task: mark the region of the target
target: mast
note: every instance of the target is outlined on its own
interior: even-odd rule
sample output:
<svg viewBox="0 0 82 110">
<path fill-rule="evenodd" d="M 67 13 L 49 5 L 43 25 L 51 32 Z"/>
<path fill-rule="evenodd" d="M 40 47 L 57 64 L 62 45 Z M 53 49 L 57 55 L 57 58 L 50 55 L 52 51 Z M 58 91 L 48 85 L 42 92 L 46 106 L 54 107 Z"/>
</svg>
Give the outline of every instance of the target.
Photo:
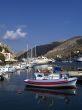
<svg viewBox="0 0 82 110">
<path fill-rule="evenodd" d="M 26 57 L 28 61 L 28 43 L 27 45 L 27 54 Z"/>
<path fill-rule="evenodd" d="M 36 45 L 35 47 L 35 58 L 36 56 Z"/>
<path fill-rule="evenodd" d="M 32 47 L 31 49 L 31 59 L 32 57 Z"/>
</svg>

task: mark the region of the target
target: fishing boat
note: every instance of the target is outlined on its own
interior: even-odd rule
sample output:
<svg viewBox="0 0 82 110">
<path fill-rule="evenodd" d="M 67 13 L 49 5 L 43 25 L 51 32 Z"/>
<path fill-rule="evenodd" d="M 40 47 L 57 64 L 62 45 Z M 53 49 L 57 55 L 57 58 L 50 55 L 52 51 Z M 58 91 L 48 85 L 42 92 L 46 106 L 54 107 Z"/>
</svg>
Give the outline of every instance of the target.
<svg viewBox="0 0 82 110">
<path fill-rule="evenodd" d="M 77 78 L 75 77 L 70 78 L 65 74 L 61 76 L 60 74 L 53 74 L 53 73 L 49 75 L 45 76 L 44 73 L 42 73 L 36 72 L 38 73 L 34 73 L 35 77 L 34 79 L 26 79 L 23 81 L 27 84 L 26 85 L 30 86 L 39 87 L 46 87 L 50 88 L 55 87 L 76 87 L 76 84 Z"/>
</svg>

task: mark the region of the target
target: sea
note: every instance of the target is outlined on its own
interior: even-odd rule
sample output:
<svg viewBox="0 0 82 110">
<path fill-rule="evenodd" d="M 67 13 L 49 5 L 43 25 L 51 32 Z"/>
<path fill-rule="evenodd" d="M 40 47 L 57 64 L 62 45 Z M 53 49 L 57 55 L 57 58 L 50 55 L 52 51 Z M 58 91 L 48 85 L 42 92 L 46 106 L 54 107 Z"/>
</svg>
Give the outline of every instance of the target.
<svg viewBox="0 0 82 110">
<path fill-rule="evenodd" d="M 25 79 L 31 77 L 33 73 L 33 70 L 31 69 L 28 69 L 24 70 L 19 70 L 14 73 L 9 73 L 5 75 L 5 77 L 4 81 L 0 81 L 0 110 L 78 110 L 82 110 L 82 83 L 77 83 L 76 88 L 72 88 L 68 89 L 67 88 L 63 89 L 45 89 L 39 88 L 27 87 L 25 83 L 24 82 Z M 73 68 L 77 68 L 82 67 L 82 63 L 71 64 L 67 63 L 64 62 L 63 64 L 59 62 L 55 63 L 59 66 L 63 65 L 64 68 L 66 64 L 66 68 L 69 67 Z"/>
</svg>

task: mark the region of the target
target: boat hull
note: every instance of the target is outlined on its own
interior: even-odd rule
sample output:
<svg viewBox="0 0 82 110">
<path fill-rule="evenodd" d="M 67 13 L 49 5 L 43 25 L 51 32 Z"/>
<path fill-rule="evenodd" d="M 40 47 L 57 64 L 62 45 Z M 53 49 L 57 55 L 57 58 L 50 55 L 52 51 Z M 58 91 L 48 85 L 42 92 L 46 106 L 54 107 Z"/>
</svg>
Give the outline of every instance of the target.
<svg viewBox="0 0 82 110">
<path fill-rule="evenodd" d="M 27 79 L 23 81 L 27 84 L 26 85 L 38 87 L 51 87 L 49 88 L 54 87 L 72 87 L 76 86 L 76 84 L 77 78 L 69 78 L 67 79 L 59 79 L 53 80 L 55 79 L 50 80 L 52 79 L 48 80 L 50 79 L 46 80 L 37 80 Z"/>
</svg>

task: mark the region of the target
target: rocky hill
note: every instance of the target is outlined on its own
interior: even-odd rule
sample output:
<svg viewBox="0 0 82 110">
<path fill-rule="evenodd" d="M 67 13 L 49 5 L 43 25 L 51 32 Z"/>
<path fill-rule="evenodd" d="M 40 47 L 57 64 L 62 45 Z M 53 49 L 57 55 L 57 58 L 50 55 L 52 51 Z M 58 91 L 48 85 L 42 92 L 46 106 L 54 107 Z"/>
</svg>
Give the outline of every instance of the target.
<svg viewBox="0 0 82 110">
<path fill-rule="evenodd" d="M 17 54 L 18 59 L 25 58 L 28 56 L 29 57 L 31 57 L 32 54 L 32 57 L 44 55 L 49 51 L 53 49 L 53 48 L 58 46 L 64 42 L 60 42 L 56 41 L 57 42 L 53 42 L 49 44 L 41 45 L 40 45 L 28 50 L 28 52 L 26 51 L 22 51 L 18 53 Z"/>
<path fill-rule="evenodd" d="M 52 57 L 53 58 L 58 58 L 56 57 L 63 58 L 69 58 L 71 54 L 72 57 L 79 55 L 82 55 L 82 36 L 76 36 L 72 38 L 65 41 L 60 45 L 47 52 L 45 55 L 46 56 L 50 58 Z"/>
<path fill-rule="evenodd" d="M 82 36 L 76 36 L 74 37 L 73 37 L 65 41 L 58 42 L 58 41 L 48 44 L 37 46 L 36 47 L 36 55 L 35 54 L 35 48 L 29 50 L 28 53 L 25 51 L 21 52 L 18 56 L 19 59 L 24 58 L 26 58 L 27 56 L 27 54 L 29 58 L 30 56 L 31 58 L 31 52 L 33 57 L 35 56 L 40 56 L 43 55 L 49 58 L 65 58 L 63 59 L 68 58 L 71 56 L 72 58 L 80 56 L 82 56 Z"/>
<path fill-rule="evenodd" d="M 0 62 L 4 62 L 6 60 L 10 60 L 15 58 L 16 57 L 15 53 L 11 50 L 9 46 L 2 42 L 0 42 Z"/>
</svg>

